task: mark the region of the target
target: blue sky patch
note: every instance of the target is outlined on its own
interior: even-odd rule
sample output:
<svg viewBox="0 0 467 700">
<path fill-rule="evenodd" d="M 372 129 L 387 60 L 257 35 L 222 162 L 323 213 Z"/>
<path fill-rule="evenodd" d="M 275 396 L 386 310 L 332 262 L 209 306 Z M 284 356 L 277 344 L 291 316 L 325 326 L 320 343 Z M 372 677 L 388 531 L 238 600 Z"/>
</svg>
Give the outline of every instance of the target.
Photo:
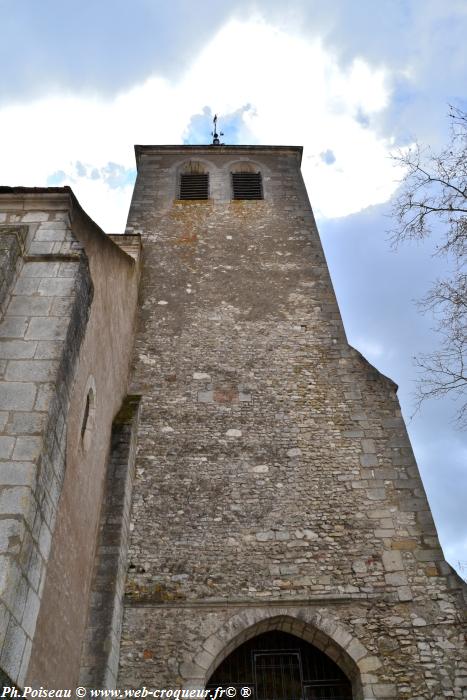
<svg viewBox="0 0 467 700">
<path fill-rule="evenodd" d="M 331 149 L 327 149 L 326 151 L 321 153 L 320 156 L 321 159 L 325 164 L 330 165 L 334 164 L 336 160 L 336 158 L 332 150 Z"/>
<path fill-rule="evenodd" d="M 66 183 L 67 177 L 66 173 L 62 170 L 59 170 L 47 177 L 47 186 L 49 187 L 60 186 Z"/>
<path fill-rule="evenodd" d="M 223 132 L 224 136 L 220 136 L 221 143 L 236 145 L 255 142 L 244 121 L 244 117 L 246 113 L 252 111 L 252 107 L 249 103 L 232 112 L 227 114 L 218 114 L 218 118 L 217 127 L 218 133 Z M 192 116 L 183 136 L 183 144 L 188 145 L 208 144 L 212 142 L 213 120 L 215 113 L 210 106 L 204 106 L 202 113 L 196 114 Z"/>
</svg>

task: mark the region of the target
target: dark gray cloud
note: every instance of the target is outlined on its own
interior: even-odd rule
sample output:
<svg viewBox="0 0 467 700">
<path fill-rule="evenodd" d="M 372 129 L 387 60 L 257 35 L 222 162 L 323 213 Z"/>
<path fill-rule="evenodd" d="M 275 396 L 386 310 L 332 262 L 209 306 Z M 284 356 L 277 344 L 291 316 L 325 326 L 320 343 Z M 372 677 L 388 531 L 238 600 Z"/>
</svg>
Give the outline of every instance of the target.
<svg viewBox="0 0 467 700">
<path fill-rule="evenodd" d="M 231 17 L 246 19 L 257 13 L 280 28 L 287 28 L 305 37 L 320 39 L 344 68 L 357 58 L 392 71 L 393 100 L 379 120 L 381 131 L 393 133 L 400 143 L 416 134 L 422 140 L 435 140 L 444 134 L 444 116 L 449 101 L 460 105 L 464 99 L 465 68 L 467 61 L 467 14 L 464 0 L 441 3 L 437 0 L 424 0 L 423 5 L 413 0 L 335 0 L 325 3 L 320 0 L 292 0 L 285 5 L 281 0 L 208 0 L 197 4 L 189 0 L 173 0 L 169 3 L 162 0 L 41 0 L 23 0 L 15 3 L 0 0 L 0 23 L 3 29 L 0 56 L 3 68 L 0 84 L 0 103 L 56 92 L 82 92 L 107 95 L 119 92 L 156 74 L 176 81 L 216 30 Z M 222 79 L 222 66 L 213 65 L 205 80 L 215 82 Z M 255 46 L 239 46 L 239 51 L 250 51 L 254 67 Z M 362 113 L 359 120 L 368 119 Z"/>
<path fill-rule="evenodd" d="M 206 0 L 202 3 L 196 3 L 191 0 L 173 0 L 169 3 L 162 0 L 64 0 L 22 0 L 18 2 L 0 0 L 0 25 L 2 29 L 2 40 L 0 44 L 0 60 L 2 67 L 0 86 L 0 104 L 10 100 L 21 100 L 49 93 L 70 91 L 105 94 L 113 94 L 142 81 L 154 73 L 174 79 L 186 69 L 193 57 L 234 9 L 241 9 L 246 3 L 241 0 L 235 4 Z"/>
<path fill-rule="evenodd" d="M 321 0 L 291 0 L 286 6 L 278 0 L 261 0 L 255 4 L 271 22 L 292 28 L 303 36 L 319 39 L 327 50 L 333 53 L 341 67 L 345 69 L 356 59 L 362 59 L 373 67 L 389 70 L 390 75 L 391 101 L 387 109 L 371 122 L 372 129 L 378 127 L 384 134 L 394 136 L 399 144 L 415 138 L 440 145 L 446 137 L 446 116 L 449 102 L 466 107 L 465 78 L 467 62 L 467 8 L 464 0 L 452 0 L 448 3 L 441 3 L 437 0 L 425 0 L 421 3 L 414 0 L 336 0 L 326 3 Z M 361 123 L 369 125 L 368 116 L 360 113 L 356 119 Z"/>
</svg>

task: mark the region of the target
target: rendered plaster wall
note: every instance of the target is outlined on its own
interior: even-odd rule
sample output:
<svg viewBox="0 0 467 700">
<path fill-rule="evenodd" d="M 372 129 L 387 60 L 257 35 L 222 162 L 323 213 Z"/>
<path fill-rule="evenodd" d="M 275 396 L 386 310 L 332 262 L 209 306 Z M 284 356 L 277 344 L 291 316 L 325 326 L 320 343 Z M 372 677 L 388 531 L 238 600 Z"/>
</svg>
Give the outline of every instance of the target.
<svg viewBox="0 0 467 700">
<path fill-rule="evenodd" d="M 123 597 L 126 577 L 129 530 L 129 518 L 135 470 L 136 437 L 139 407 L 139 397 L 127 397 L 113 423 L 103 502 L 100 519 L 98 542 L 91 588 L 91 597 L 85 641 L 83 645 L 82 664 L 79 683 L 92 688 L 116 688 L 123 608 Z"/>
<path fill-rule="evenodd" d="M 128 580 L 118 685 L 164 687 L 206 683 L 215 658 L 212 639 L 234 644 L 236 616 L 258 620 L 279 606 L 281 619 L 296 621 L 311 615 L 308 631 L 315 629 L 320 647 L 352 658 L 361 686 L 355 680 L 355 697 L 428 698 L 462 697 L 461 583 L 444 560 L 399 407 L 394 385 L 348 345 L 300 170 L 298 149 L 258 147 L 140 147 L 139 169 L 126 232 L 143 235 L 143 273 L 132 390 L 142 395 Z M 176 201 L 178 173 L 188 160 L 200 161 L 210 174 L 210 200 L 201 202 Z M 231 201 L 230 173 L 241 160 L 263 172 L 264 201 Z M 322 630 L 311 613 L 318 608 Z"/>
</svg>

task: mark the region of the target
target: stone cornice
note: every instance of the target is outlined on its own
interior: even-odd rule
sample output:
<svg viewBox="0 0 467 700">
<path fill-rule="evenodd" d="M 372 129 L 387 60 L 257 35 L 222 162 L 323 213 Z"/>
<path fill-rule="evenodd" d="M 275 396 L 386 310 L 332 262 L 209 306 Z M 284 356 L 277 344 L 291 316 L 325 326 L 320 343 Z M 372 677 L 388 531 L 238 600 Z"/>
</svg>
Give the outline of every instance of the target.
<svg viewBox="0 0 467 700">
<path fill-rule="evenodd" d="M 56 188 L 12 187 L 0 186 L 0 201 L 2 210 L 39 210 L 43 211 L 68 209 L 76 199 L 70 187 Z"/>
<path fill-rule="evenodd" d="M 304 598 L 266 598 L 259 600 L 249 598 L 211 599 L 161 601 L 139 600 L 131 596 L 125 595 L 125 607 L 173 608 L 206 608 L 210 609 L 225 608 L 260 608 L 269 607 L 280 608 L 346 604 L 351 603 L 368 603 L 383 600 L 387 602 L 392 596 L 377 594 L 353 593 L 355 594 L 338 594 L 323 596 L 312 596 Z"/>
<path fill-rule="evenodd" d="M 138 167 L 142 155 L 160 155 L 177 154 L 184 155 L 188 154 L 209 155 L 245 155 L 250 154 L 256 156 L 260 154 L 266 155 L 271 154 L 290 153 L 295 155 L 298 159 L 299 164 L 301 163 L 303 148 L 302 146 L 239 145 L 135 145 L 135 154 Z"/>
</svg>

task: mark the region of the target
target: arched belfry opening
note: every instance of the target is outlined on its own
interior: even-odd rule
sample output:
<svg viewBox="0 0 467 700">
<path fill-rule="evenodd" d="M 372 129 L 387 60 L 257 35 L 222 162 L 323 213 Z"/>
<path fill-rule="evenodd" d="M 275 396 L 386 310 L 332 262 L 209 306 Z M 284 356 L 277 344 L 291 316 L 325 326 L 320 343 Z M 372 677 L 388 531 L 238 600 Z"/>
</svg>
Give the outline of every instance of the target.
<svg viewBox="0 0 467 700">
<path fill-rule="evenodd" d="M 182 200 L 205 200 L 209 198 L 209 173 L 205 164 L 196 160 L 191 160 L 184 163 L 180 170 L 179 175 L 178 189 L 179 191 L 178 198 Z"/>
<path fill-rule="evenodd" d="M 257 635 L 239 646 L 226 657 L 210 676 L 206 688 L 213 691 L 217 688 L 235 687 L 238 697 L 250 697 L 254 700 L 353 700 L 351 682 L 340 668 L 330 657 L 307 641 L 285 631 L 273 630 Z"/>
</svg>

